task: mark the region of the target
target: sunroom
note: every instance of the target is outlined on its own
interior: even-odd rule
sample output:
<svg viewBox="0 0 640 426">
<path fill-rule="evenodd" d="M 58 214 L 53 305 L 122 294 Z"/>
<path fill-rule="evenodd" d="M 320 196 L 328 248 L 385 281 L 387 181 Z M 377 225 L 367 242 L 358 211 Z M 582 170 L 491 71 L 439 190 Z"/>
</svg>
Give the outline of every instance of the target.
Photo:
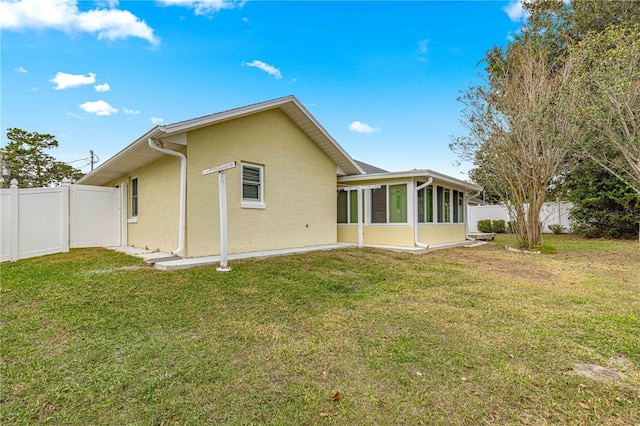
<svg viewBox="0 0 640 426">
<path fill-rule="evenodd" d="M 396 172 L 338 177 L 337 205 L 338 241 L 366 246 L 416 248 L 435 247 L 462 242 L 467 239 L 467 199 L 478 194 L 482 187 L 429 170 L 415 170 L 406 172 Z"/>
</svg>

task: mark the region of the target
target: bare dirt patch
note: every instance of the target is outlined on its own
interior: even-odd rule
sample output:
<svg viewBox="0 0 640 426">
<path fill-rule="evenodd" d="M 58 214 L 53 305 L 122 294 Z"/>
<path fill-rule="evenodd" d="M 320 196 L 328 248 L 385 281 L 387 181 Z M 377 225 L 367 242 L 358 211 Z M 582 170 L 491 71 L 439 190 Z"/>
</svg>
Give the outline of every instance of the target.
<svg viewBox="0 0 640 426">
<path fill-rule="evenodd" d="M 524 279 L 538 283 L 551 284 L 557 280 L 556 274 L 546 267 L 538 263 L 538 257 L 522 259 L 524 255 L 520 253 L 509 253 L 505 256 L 503 246 L 495 243 L 490 243 L 488 245 L 471 249 L 465 249 L 464 256 L 461 256 L 459 250 L 444 250 L 434 254 L 443 259 L 454 263 L 471 266 L 479 270 L 500 275 L 506 278 Z M 495 253 L 499 251 L 502 253 Z"/>
</svg>

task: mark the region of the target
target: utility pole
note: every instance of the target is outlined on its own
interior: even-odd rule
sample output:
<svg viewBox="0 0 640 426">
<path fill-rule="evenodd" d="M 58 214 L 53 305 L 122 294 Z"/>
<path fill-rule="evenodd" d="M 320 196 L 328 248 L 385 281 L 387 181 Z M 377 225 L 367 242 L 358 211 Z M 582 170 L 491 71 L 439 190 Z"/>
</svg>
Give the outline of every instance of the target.
<svg viewBox="0 0 640 426">
<path fill-rule="evenodd" d="M 94 159 L 94 151 L 92 150 L 90 150 L 90 159 L 91 171 L 95 170 L 94 169 L 94 164 L 96 161 Z"/>
</svg>

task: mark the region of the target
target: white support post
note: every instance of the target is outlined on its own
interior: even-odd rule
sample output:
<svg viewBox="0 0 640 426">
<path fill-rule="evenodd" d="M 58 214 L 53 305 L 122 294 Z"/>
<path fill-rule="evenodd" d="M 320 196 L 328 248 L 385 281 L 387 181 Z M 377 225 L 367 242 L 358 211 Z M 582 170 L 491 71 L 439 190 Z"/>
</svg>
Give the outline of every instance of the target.
<svg viewBox="0 0 640 426">
<path fill-rule="evenodd" d="M 361 186 L 357 190 L 357 199 L 358 207 L 357 205 L 358 217 L 358 247 L 363 249 L 363 219 L 364 215 L 362 210 L 363 204 L 363 191 Z"/>
<path fill-rule="evenodd" d="M 382 185 L 360 185 L 356 186 L 349 187 L 347 188 L 353 190 L 353 189 L 357 190 L 358 214 L 358 247 L 363 249 L 364 243 L 363 218 L 364 217 L 363 196 L 363 190 L 370 189 L 380 189 Z"/>
<path fill-rule="evenodd" d="M 206 169 L 202 171 L 203 175 L 218 173 L 219 181 L 219 196 L 220 218 L 220 266 L 216 270 L 220 272 L 226 272 L 231 271 L 231 268 L 227 266 L 228 257 L 227 234 L 227 223 L 226 176 L 226 170 L 236 167 L 236 161 Z"/>
<path fill-rule="evenodd" d="M 226 174 L 225 170 L 221 170 L 218 174 L 219 180 L 219 195 L 220 217 L 220 256 L 221 254 L 220 266 L 216 270 L 220 272 L 227 272 L 231 270 L 227 265 L 228 258 L 227 235 L 227 214 L 226 191 Z"/>
</svg>

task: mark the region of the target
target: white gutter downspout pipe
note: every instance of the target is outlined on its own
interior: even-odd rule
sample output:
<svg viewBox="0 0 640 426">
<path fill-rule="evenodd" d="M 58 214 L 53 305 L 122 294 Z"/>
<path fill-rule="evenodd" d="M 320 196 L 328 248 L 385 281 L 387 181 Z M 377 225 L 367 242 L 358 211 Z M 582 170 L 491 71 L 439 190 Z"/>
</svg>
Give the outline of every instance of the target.
<svg viewBox="0 0 640 426">
<path fill-rule="evenodd" d="M 432 184 L 434 178 L 429 176 L 428 181 L 420 185 L 415 188 L 414 203 L 414 244 L 418 247 L 425 248 L 426 250 L 429 246 L 420 242 L 419 240 L 418 223 L 418 192 L 422 189 Z"/>
<path fill-rule="evenodd" d="M 470 239 L 468 238 L 469 232 L 469 218 L 470 208 L 468 204 L 468 199 L 478 197 L 482 191 L 483 190 L 479 190 L 475 192 L 475 193 L 468 196 L 465 194 L 464 203 L 466 211 L 465 212 L 465 229 L 466 233 L 465 235 L 466 239 Z"/>
<path fill-rule="evenodd" d="M 172 251 L 172 255 L 177 255 L 182 254 L 184 250 L 185 232 L 186 195 L 187 165 L 187 159 L 182 153 L 164 148 L 159 146 L 153 138 L 149 138 L 148 141 L 149 146 L 152 150 L 169 155 L 171 155 L 179 158 L 181 162 L 180 179 L 180 190 L 179 223 L 179 244 L 178 248 Z"/>
</svg>

